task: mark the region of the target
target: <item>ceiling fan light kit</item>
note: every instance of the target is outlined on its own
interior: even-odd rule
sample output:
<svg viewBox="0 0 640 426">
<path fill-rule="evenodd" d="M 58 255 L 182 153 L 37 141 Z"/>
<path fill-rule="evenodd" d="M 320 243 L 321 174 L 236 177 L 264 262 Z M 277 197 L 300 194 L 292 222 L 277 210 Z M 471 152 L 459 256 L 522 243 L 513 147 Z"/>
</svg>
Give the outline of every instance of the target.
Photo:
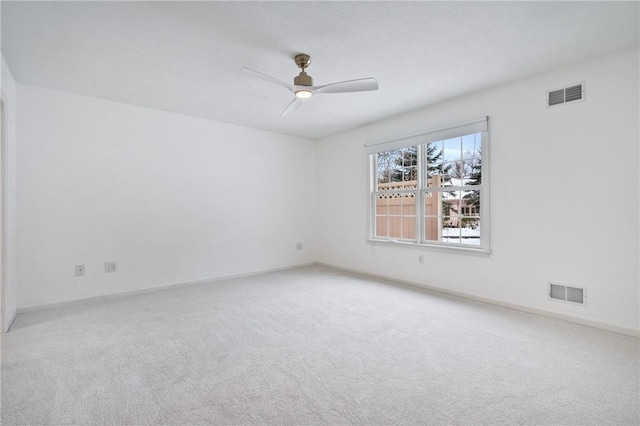
<svg viewBox="0 0 640 426">
<path fill-rule="evenodd" d="M 378 90 L 378 84 L 375 78 L 365 78 L 332 83 L 321 86 L 313 86 L 313 78 L 304 71 L 311 64 L 311 57 L 307 54 L 299 54 L 294 57 L 295 64 L 302 70 L 294 79 L 293 85 L 287 83 L 263 73 L 251 69 L 246 67 L 242 68 L 244 72 L 261 79 L 281 86 L 287 89 L 294 94 L 294 99 L 285 109 L 281 115 L 285 115 L 293 111 L 298 108 L 303 99 L 310 98 L 315 94 L 328 93 L 343 93 Z"/>
<path fill-rule="evenodd" d="M 311 97 L 313 94 L 313 92 L 309 90 L 302 89 L 295 91 L 295 96 L 298 98 L 303 99 Z"/>
</svg>

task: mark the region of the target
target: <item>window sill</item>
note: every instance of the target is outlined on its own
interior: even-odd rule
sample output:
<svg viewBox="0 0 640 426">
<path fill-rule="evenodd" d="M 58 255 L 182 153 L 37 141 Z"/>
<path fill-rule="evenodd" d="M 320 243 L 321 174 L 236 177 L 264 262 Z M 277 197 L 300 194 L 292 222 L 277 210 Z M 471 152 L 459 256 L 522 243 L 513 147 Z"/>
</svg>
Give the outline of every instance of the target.
<svg viewBox="0 0 640 426">
<path fill-rule="evenodd" d="M 392 240 L 374 239 L 370 238 L 366 241 L 370 244 L 377 245 L 400 247 L 416 249 L 463 254 L 485 257 L 489 257 L 491 253 L 491 250 L 464 246 L 456 246 L 441 244 L 431 244 L 410 242 L 404 241 Z"/>
</svg>

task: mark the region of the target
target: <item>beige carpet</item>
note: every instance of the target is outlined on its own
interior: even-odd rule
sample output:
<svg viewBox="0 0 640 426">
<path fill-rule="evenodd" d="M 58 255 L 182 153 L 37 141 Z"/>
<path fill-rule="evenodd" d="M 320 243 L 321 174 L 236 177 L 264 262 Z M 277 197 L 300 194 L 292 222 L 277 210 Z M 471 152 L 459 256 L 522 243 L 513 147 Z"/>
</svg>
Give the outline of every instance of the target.
<svg viewBox="0 0 640 426">
<path fill-rule="evenodd" d="M 393 285 L 320 267 L 307 268 L 91 302 L 67 308 L 20 315 L 2 342 L 2 424 L 103 424 L 364 424 L 605 424 L 628 425 L 639 424 L 639 339 L 528 314 Z"/>
</svg>

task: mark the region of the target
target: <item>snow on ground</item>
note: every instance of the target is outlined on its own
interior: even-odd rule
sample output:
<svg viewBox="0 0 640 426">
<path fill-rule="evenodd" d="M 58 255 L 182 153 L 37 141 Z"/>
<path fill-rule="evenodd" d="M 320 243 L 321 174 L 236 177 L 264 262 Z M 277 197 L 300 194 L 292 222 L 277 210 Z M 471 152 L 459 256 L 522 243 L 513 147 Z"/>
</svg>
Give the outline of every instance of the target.
<svg viewBox="0 0 640 426">
<path fill-rule="evenodd" d="M 442 242 L 457 243 L 473 245 L 480 245 L 480 228 L 442 228 Z"/>
</svg>

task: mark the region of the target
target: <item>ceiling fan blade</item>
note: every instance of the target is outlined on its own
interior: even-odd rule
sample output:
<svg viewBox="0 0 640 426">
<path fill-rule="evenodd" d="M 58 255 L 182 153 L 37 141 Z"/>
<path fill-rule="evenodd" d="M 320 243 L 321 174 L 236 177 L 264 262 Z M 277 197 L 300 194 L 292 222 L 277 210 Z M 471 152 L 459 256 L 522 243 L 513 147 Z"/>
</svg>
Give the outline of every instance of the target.
<svg viewBox="0 0 640 426">
<path fill-rule="evenodd" d="M 314 93 L 340 93 L 357 92 L 378 90 L 378 81 L 374 78 L 361 78 L 363 79 L 358 79 L 328 84 L 321 86 L 314 87 Z"/>
<path fill-rule="evenodd" d="M 301 98 L 295 97 L 292 101 L 285 109 L 281 114 L 281 116 L 284 116 L 289 114 L 293 112 L 299 108 L 302 102 Z"/>
<path fill-rule="evenodd" d="M 259 79 L 276 84 L 283 87 L 292 92 L 294 91 L 294 86 L 290 84 L 280 80 L 258 71 L 245 67 L 240 70 L 246 74 Z"/>
</svg>

